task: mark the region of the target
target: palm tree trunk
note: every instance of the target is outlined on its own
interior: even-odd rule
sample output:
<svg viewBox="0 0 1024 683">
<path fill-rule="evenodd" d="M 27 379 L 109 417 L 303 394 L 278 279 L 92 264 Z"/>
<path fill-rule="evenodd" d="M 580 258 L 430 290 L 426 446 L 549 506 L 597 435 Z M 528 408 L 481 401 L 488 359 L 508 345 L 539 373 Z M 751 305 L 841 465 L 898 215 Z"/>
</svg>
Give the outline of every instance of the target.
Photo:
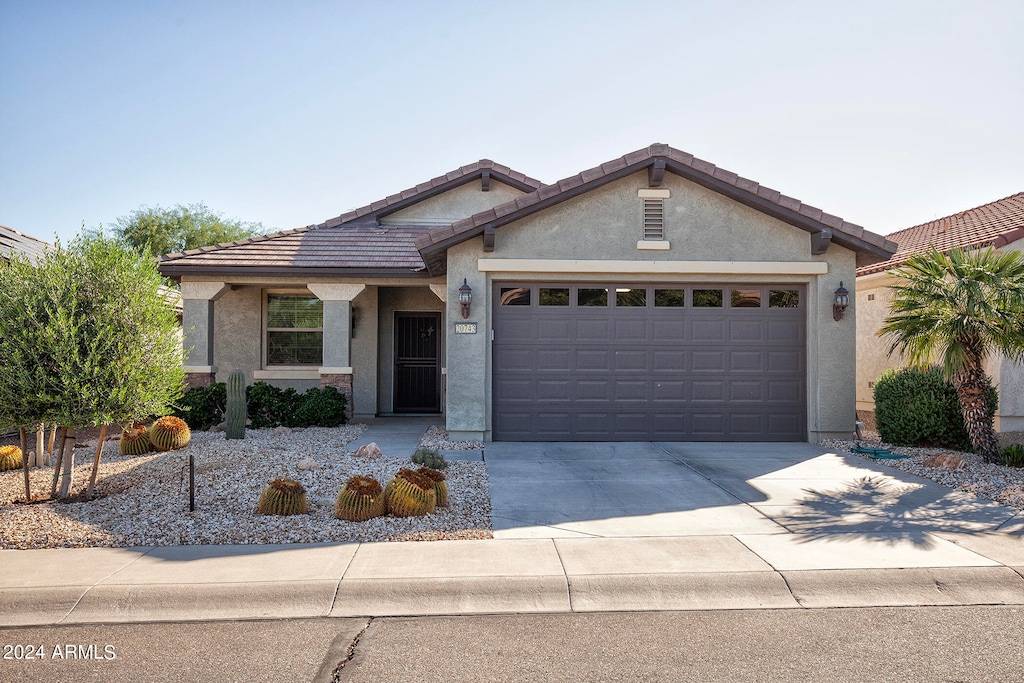
<svg viewBox="0 0 1024 683">
<path fill-rule="evenodd" d="M 967 365 L 953 378 L 960 405 L 965 427 L 974 449 L 988 463 L 998 462 L 998 443 L 989 414 L 986 395 L 987 379 L 979 359 L 971 358 Z"/>
</svg>

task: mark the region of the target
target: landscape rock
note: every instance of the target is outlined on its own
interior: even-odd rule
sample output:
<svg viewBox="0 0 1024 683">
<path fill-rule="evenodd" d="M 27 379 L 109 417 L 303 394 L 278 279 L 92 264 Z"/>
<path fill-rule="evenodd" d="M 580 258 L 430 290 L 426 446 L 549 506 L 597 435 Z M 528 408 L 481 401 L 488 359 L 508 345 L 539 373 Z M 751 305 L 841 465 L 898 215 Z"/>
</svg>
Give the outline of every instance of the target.
<svg viewBox="0 0 1024 683">
<path fill-rule="evenodd" d="M 292 430 L 290 428 L 283 426 L 279 426 L 273 429 L 273 433 L 276 435 L 286 435 L 291 434 Z"/>
<path fill-rule="evenodd" d="M 305 458 L 298 461 L 297 466 L 297 470 L 313 471 L 317 470 L 319 466 L 315 459 L 311 458 Z"/>
<path fill-rule="evenodd" d="M 964 466 L 964 462 L 962 458 L 954 454 L 947 453 L 930 456 L 923 461 L 922 465 L 926 467 L 940 467 L 950 469 L 958 469 Z"/>
<path fill-rule="evenodd" d="M 376 442 L 372 442 L 359 447 L 354 453 L 352 457 L 372 459 L 382 457 L 381 451 Z"/>
</svg>

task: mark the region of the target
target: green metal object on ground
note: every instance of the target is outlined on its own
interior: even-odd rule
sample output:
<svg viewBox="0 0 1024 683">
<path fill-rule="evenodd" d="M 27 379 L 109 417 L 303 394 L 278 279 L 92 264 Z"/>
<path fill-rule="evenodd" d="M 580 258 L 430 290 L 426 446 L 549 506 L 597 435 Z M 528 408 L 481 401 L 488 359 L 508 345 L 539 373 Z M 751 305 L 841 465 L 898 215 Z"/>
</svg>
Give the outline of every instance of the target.
<svg viewBox="0 0 1024 683">
<path fill-rule="evenodd" d="M 879 448 L 863 447 L 858 444 L 854 447 L 850 449 L 851 452 L 859 454 L 864 454 L 873 459 L 887 459 L 891 460 L 900 459 L 905 459 L 910 456 L 899 454 L 895 454 L 886 449 Z"/>
</svg>

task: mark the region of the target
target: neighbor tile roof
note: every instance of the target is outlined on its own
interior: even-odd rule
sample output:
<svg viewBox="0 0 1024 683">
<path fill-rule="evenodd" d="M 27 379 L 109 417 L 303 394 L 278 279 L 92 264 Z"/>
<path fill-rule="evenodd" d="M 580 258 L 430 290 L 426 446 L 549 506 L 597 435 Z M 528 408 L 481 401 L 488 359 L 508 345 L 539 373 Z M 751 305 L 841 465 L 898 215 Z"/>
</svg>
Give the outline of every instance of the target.
<svg viewBox="0 0 1024 683">
<path fill-rule="evenodd" d="M 856 250 L 858 263 L 865 264 L 891 256 L 897 245 L 884 237 L 767 187 L 665 144 L 656 143 L 557 182 L 446 227 L 436 229 L 416 242 L 431 272 L 443 272 L 446 249 L 453 245 L 600 186 L 652 166 L 659 159 L 665 162 L 666 169 L 738 201 L 810 232 L 832 230 L 832 242 Z"/>
<path fill-rule="evenodd" d="M 980 247 L 989 246 L 1000 247 L 1020 239 L 1024 239 L 1024 191 L 993 202 L 889 234 L 888 238 L 898 243 L 899 247 L 891 259 L 857 269 L 858 276 L 889 270 L 902 264 L 913 254 L 925 251 L 932 247 L 944 252 L 957 247 Z"/>
<path fill-rule="evenodd" d="M 7 261 L 13 253 L 21 253 L 32 259 L 42 254 L 49 245 L 45 242 L 29 236 L 7 227 L 0 225 L 0 260 Z"/>
<path fill-rule="evenodd" d="M 488 159 L 483 159 L 319 224 L 159 257 L 161 272 L 174 277 L 189 273 L 204 274 L 238 273 L 240 269 L 260 274 L 284 275 L 288 272 L 325 275 L 342 275 L 360 273 L 427 275 L 423 261 L 415 245 L 415 239 L 434 229 L 437 225 L 379 225 L 379 218 L 480 177 L 486 172 L 496 180 L 528 192 L 543 186 L 541 182 Z"/>
</svg>

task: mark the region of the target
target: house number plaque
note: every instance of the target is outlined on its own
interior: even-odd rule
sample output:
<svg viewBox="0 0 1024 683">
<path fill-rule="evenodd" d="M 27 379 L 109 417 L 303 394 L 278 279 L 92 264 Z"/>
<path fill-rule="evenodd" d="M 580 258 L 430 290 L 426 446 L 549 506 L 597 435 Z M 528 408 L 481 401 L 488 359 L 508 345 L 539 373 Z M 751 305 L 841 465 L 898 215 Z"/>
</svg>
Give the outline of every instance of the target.
<svg viewBox="0 0 1024 683">
<path fill-rule="evenodd" d="M 477 323 L 473 322 L 468 323 L 455 323 L 455 334 L 477 334 Z"/>
</svg>

